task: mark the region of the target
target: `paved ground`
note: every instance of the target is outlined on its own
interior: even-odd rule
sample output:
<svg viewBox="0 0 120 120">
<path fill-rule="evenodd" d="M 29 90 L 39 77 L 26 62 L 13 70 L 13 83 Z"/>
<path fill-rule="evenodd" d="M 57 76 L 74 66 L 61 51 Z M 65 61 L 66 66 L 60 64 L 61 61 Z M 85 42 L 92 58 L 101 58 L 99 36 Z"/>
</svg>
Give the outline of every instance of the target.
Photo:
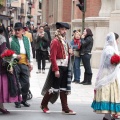
<svg viewBox="0 0 120 120">
<path fill-rule="evenodd" d="M 92 85 L 86 86 L 78 84 L 72 83 L 72 91 L 71 95 L 68 96 L 68 101 L 70 108 L 77 112 L 77 115 L 71 116 L 61 114 L 61 106 L 59 98 L 56 103 L 54 105 L 50 104 L 49 105 L 50 111 L 51 109 L 51 114 L 44 114 L 41 110 L 39 106 L 42 98 L 41 94 L 41 90 L 46 78 L 49 66 L 51 65 L 49 64 L 51 63 L 47 62 L 46 67 L 47 67 L 46 72 L 45 74 L 36 74 L 37 68 L 36 62 L 34 59 L 34 69 L 31 74 L 30 83 L 31 81 L 31 86 L 30 88 L 33 94 L 33 99 L 28 101 L 31 105 L 31 107 L 27 108 L 23 107 L 19 109 L 15 108 L 13 103 L 9 104 L 5 104 L 6 108 L 12 112 L 8 115 L 7 116 L 0 114 L 0 120 L 13 120 L 11 119 L 18 120 L 57 120 L 96 120 L 102 120 L 103 115 L 99 115 L 94 113 L 91 107 L 91 105 L 93 98 L 93 92 L 95 80 L 96 75 L 98 70 L 96 69 L 91 69 L 93 70 L 93 74 Z M 83 78 L 84 69 L 85 68 L 81 67 L 81 82 Z"/>
</svg>

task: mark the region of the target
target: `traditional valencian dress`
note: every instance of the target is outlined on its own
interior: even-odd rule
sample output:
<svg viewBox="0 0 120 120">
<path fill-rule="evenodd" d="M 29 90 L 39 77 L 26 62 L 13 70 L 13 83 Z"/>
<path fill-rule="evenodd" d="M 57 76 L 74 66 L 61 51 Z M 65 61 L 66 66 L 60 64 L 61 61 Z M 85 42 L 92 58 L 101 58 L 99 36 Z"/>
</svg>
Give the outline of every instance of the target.
<svg viewBox="0 0 120 120">
<path fill-rule="evenodd" d="M 115 54 L 119 55 L 118 48 L 116 42 L 114 33 L 109 33 L 107 36 L 106 43 L 102 53 L 100 66 L 96 81 L 94 95 L 94 100 L 92 104 L 92 107 L 96 113 L 105 114 L 109 113 L 110 114 L 119 114 L 120 116 L 120 64 L 114 65 L 116 64 L 111 64 L 111 57 Z"/>
<path fill-rule="evenodd" d="M 3 61 L 0 57 L 0 103 L 6 103 L 17 102 L 21 100 L 21 98 L 19 94 L 17 94 L 17 89 L 18 91 L 17 84 L 17 83 L 15 79 L 13 79 L 15 84 L 13 84 L 15 85 L 11 87 L 14 87 L 12 88 L 10 88 L 11 84 L 10 86 L 10 82 L 9 80 L 11 79 L 8 79 L 8 73 L 7 68 L 4 64 L 3 66 Z M 6 40 L 4 36 L 2 35 L 0 35 L 0 55 L 6 48 Z M 13 88 L 15 88 L 14 90 L 15 90 L 13 94 L 11 95 L 10 91 L 14 89 Z"/>
</svg>

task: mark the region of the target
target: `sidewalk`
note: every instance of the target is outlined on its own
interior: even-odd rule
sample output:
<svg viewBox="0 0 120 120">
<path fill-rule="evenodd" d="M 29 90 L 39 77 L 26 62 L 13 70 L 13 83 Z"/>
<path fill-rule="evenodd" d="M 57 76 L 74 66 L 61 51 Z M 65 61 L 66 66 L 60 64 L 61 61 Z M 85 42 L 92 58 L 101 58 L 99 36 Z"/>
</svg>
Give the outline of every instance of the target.
<svg viewBox="0 0 120 120">
<path fill-rule="evenodd" d="M 95 81 L 96 76 L 98 69 L 92 69 L 93 72 L 92 85 L 84 85 L 72 83 L 72 91 L 71 95 L 69 95 L 70 102 L 71 101 L 78 101 L 80 103 L 86 104 L 86 102 L 90 104 L 92 102 L 93 98 L 93 93 L 95 92 L 93 92 Z M 31 79 L 31 88 L 30 88 L 35 98 L 40 98 L 42 97 L 40 93 L 45 81 L 49 68 L 50 64 L 48 61 L 46 65 L 46 70 L 45 74 L 39 73 L 41 74 L 36 74 L 37 68 L 36 62 L 34 62 L 34 67 L 35 65 L 33 72 L 32 70 Z M 84 70 L 83 66 L 81 66 L 81 81 L 83 80 Z"/>
<path fill-rule="evenodd" d="M 94 113 L 91 107 L 92 99 L 93 101 L 94 86 L 96 75 L 98 70 L 96 69 L 91 69 L 93 70 L 93 74 L 92 85 L 85 86 L 85 85 L 78 84 L 72 83 L 72 91 L 71 95 L 68 96 L 68 101 L 70 108 L 77 112 L 77 115 L 71 116 L 61 114 L 61 104 L 59 98 L 57 101 L 54 105 L 49 104 L 49 107 L 51 111 L 51 114 L 44 114 L 40 108 L 40 104 L 43 96 L 41 95 L 41 91 L 43 86 L 49 69 L 50 64 L 47 60 L 46 66 L 46 70 L 45 74 L 39 73 L 41 74 L 36 74 L 37 68 L 37 64 L 35 60 L 34 61 L 34 68 L 32 72 L 31 71 L 30 85 L 30 89 L 33 95 L 33 99 L 28 101 L 31 105 L 29 108 L 23 107 L 19 109 L 14 107 L 14 105 L 13 103 L 9 104 L 5 104 L 6 108 L 11 111 L 11 114 L 6 116 L 10 116 L 8 117 L 3 116 L 5 115 L 0 115 L 1 120 L 2 120 L 2 117 L 5 120 L 14 119 L 12 118 L 19 120 L 25 119 L 28 120 L 64 120 L 102 120 L 103 115 L 98 115 Z M 83 79 L 84 69 L 82 65 L 81 68 L 81 82 Z"/>
</svg>

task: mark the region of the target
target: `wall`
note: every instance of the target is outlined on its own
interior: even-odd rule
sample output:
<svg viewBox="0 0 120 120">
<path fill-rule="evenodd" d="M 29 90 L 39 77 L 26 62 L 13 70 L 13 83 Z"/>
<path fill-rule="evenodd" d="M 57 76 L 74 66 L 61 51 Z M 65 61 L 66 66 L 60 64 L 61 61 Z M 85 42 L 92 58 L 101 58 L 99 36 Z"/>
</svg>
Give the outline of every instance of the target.
<svg viewBox="0 0 120 120">
<path fill-rule="evenodd" d="M 86 4 L 86 12 L 85 16 L 88 17 L 95 17 L 99 15 L 99 13 L 101 6 L 101 0 L 85 0 L 87 1 Z M 72 19 L 81 19 L 82 17 L 82 13 L 76 5 L 78 2 L 74 0 L 73 1 L 73 5 L 74 3 L 73 7 L 74 11 L 73 15 L 74 15 Z"/>
</svg>

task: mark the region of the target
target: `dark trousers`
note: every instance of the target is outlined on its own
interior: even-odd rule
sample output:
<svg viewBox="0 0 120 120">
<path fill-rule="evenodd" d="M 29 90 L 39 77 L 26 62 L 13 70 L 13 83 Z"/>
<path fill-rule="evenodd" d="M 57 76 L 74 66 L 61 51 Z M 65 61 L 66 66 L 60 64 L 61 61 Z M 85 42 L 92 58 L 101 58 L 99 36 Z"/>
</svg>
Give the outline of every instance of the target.
<svg viewBox="0 0 120 120">
<path fill-rule="evenodd" d="M 41 59 L 43 60 L 38 60 L 37 64 L 38 62 L 38 70 L 41 70 L 41 61 L 42 63 L 42 70 L 45 70 L 45 60 Z"/>
<path fill-rule="evenodd" d="M 30 84 L 29 81 L 29 69 L 27 65 L 22 64 L 18 64 L 16 67 L 16 71 L 17 75 L 18 78 L 22 88 L 21 87 L 22 97 L 22 98 L 25 103 L 27 99 L 27 95 L 28 93 Z"/>
<path fill-rule="evenodd" d="M 47 51 L 41 51 L 41 50 L 37 50 L 37 63 L 38 63 L 38 69 L 41 70 L 42 67 L 42 70 L 45 70 L 45 65 L 46 65 L 46 55 L 47 55 Z M 42 63 L 42 64 L 41 64 Z M 41 66 L 42 65 L 42 66 Z"/>
<path fill-rule="evenodd" d="M 87 54 L 87 53 L 83 55 L 81 55 L 81 56 L 83 64 L 85 71 L 86 74 L 90 74 L 91 76 L 92 73 L 90 61 L 91 57 L 91 54 Z"/>
<path fill-rule="evenodd" d="M 37 57 L 36 56 L 35 52 L 35 48 L 32 48 L 33 58 Z"/>
</svg>

